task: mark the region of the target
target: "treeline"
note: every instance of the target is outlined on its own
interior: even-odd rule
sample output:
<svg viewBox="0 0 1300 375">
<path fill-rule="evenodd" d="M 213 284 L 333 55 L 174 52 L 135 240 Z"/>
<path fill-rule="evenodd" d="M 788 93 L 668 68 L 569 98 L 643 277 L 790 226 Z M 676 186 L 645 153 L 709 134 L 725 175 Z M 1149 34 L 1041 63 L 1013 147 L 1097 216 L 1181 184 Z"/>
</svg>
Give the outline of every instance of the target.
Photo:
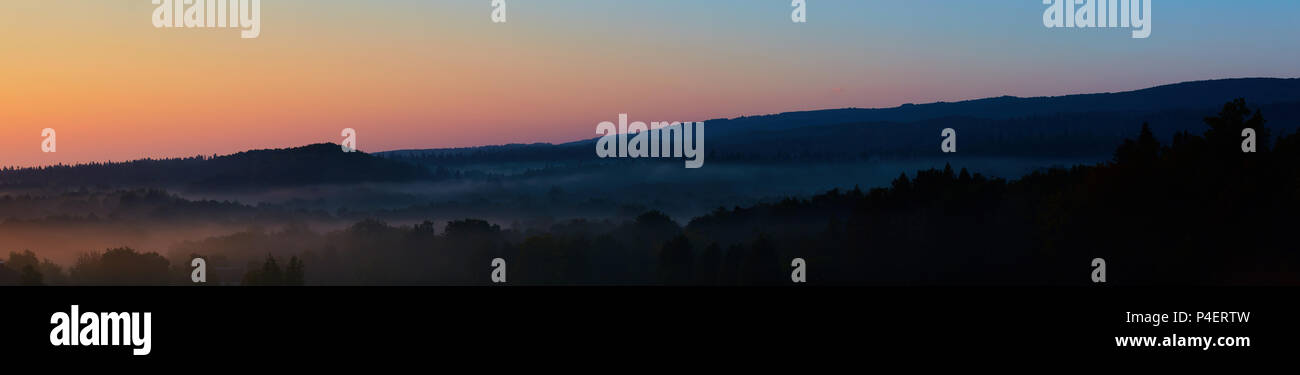
<svg viewBox="0 0 1300 375">
<path fill-rule="evenodd" d="M 6 224 L 17 225 L 28 223 L 43 225 L 57 225 L 72 222 L 97 222 L 111 220 L 183 220 L 202 216 L 204 221 L 243 221 L 258 215 L 286 215 L 294 212 L 288 209 L 263 205 L 255 207 L 230 201 L 200 200 L 189 200 L 160 189 L 140 189 L 97 191 L 85 189 L 43 194 L 0 194 L 0 211 Z M 323 212 L 301 212 L 302 216 L 309 214 L 328 216 Z"/>
<path fill-rule="evenodd" d="M 337 144 L 315 144 L 296 148 L 256 150 L 221 156 L 198 156 L 186 158 L 146 159 L 124 162 L 60 165 L 31 168 L 5 168 L 0 171 L 0 188 L 94 187 L 104 189 L 115 187 L 139 187 L 144 186 L 160 188 L 177 187 L 193 189 L 248 189 L 301 186 L 338 183 L 375 182 L 407 182 L 438 178 L 434 173 L 421 167 L 377 157 L 360 152 L 344 153 Z"/>
<path fill-rule="evenodd" d="M 74 265 L 66 270 L 48 259 L 40 259 L 31 251 L 11 252 L 7 260 L 0 264 L 0 285 L 24 285 L 29 286 L 52 285 L 196 285 L 192 278 L 196 274 L 187 262 L 178 262 L 174 265 L 169 260 L 154 252 L 142 253 L 130 248 L 123 247 L 81 254 Z M 243 285 L 303 285 L 305 264 L 296 257 L 290 257 L 286 266 L 282 268 L 275 257 L 267 256 L 263 263 L 249 262 L 239 283 Z M 219 271 L 216 275 L 205 269 L 204 284 L 224 284 Z M 194 254 L 190 259 L 202 257 Z"/>
<path fill-rule="evenodd" d="M 1122 284 L 1295 284 L 1300 281 L 1300 255 L 1289 231 L 1300 222 L 1294 214 L 1300 203 L 1300 133 L 1272 135 L 1261 112 L 1238 100 L 1225 104 L 1218 115 L 1203 119 L 1207 128 L 1202 136 L 1180 131 L 1163 145 L 1144 124 L 1137 137 L 1120 144 L 1112 161 L 1099 165 L 1037 171 L 1011 183 L 944 169 L 919 172 L 913 179 L 902 175 L 887 188 L 842 193 L 835 191 L 809 199 L 717 212 L 694 220 L 685 230 L 701 239 L 695 243 L 733 242 L 770 232 L 784 260 L 800 255 L 808 259 L 810 282 L 866 284 L 1089 284 L 1092 258 L 1103 258 L 1108 264 L 1108 282 Z M 1254 132 L 1253 143 L 1246 140 L 1247 128 Z"/>
<path fill-rule="evenodd" d="M 719 120 L 709 121 L 706 126 L 706 161 L 714 163 L 840 162 L 844 161 L 901 160 L 942 157 L 957 161 L 975 157 L 993 158 L 1072 159 L 1105 160 L 1114 150 L 1115 145 L 1132 136 L 1136 124 L 1148 123 L 1155 134 L 1170 134 L 1199 128 L 1199 119 L 1216 113 L 1218 108 L 1212 105 L 1144 111 L 1084 111 L 1064 107 L 1061 111 L 1012 116 L 936 116 L 932 118 L 861 121 L 859 116 L 845 115 L 839 120 L 831 113 L 814 116 L 809 125 L 796 127 L 774 125 L 790 119 L 780 115 L 770 121 L 772 126 L 765 127 L 766 121 L 743 121 L 749 128 Z M 595 139 L 558 145 L 540 144 L 496 146 L 465 149 L 386 152 L 379 156 L 434 168 L 547 161 L 546 169 L 557 169 L 559 174 L 571 168 L 585 168 L 591 165 Z M 1278 129 L 1293 130 L 1300 124 L 1300 101 L 1267 103 L 1261 109 L 1280 122 Z M 961 153 L 944 155 L 934 144 L 944 128 L 958 128 Z M 675 163 L 681 160 L 646 160 L 616 159 L 607 161 L 631 168 L 642 167 L 636 163 Z"/>
</svg>

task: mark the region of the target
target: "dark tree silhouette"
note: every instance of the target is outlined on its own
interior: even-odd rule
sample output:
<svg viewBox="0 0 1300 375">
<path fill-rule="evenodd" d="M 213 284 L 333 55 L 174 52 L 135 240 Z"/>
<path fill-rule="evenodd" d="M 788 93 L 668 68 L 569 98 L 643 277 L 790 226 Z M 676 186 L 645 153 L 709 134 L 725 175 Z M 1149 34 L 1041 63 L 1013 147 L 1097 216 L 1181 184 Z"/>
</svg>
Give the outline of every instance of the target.
<svg viewBox="0 0 1300 375">
<path fill-rule="evenodd" d="M 21 275 L 21 282 L 23 285 L 32 286 L 44 285 L 42 274 L 32 265 L 27 265 L 23 267 Z"/>
<path fill-rule="evenodd" d="M 1161 146 L 1159 142 L 1152 133 L 1149 124 L 1143 123 L 1139 136 L 1136 141 L 1132 140 L 1125 140 L 1122 145 L 1117 148 L 1115 156 L 1115 162 L 1122 164 L 1134 164 L 1146 166 L 1157 161 Z"/>
<path fill-rule="evenodd" d="M 288 285 L 303 285 L 305 280 L 305 272 L 303 262 L 296 256 L 292 256 L 284 273 L 284 283 Z"/>
<path fill-rule="evenodd" d="M 243 285 L 282 285 L 286 283 L 285 271 L 283 271 L 274 257 L 268 254 L 265 261 L 259 266 L 251 263 L 242 281 Z"/>
<path fill-rule="evenodd" d="M 723 252 L 721 247 L 718 243 L 713 242 L 702 251 L 698 257 L 694 274 L 695 278 L 694 283 L 698 285 L 718 285 L 721 280 L 721 272 L 723 264 Z"/>
<path fill-rule="evenodd" d="M 169 268 L 169 260 L 156 253 L 140 253 L 130 248 L 122 248 L 107 249 L 104 253 L 93 252 L 84 254 L 78 258 L 75 265 L 70 269 L 71 282 L 93 284 L 148 284 L 152 285 L 169 284 L 185 281 L 189 281 Z"/>
<path fill-rule="evenodd" d="M 742 263 L 741 276 L 743 284 L 752 285 L 773 285 L 778 284 L 782 281 L 784 273 L 777 251 L 771 238 L 765 234 L 761 234 L 752 244 Z"/>
<path fill-rule="evenodd" d="M 694 266 L 692 245 L 685 235 L 678 235 L 663 245 L 660 255 L 659 270 L 661 282 L 668 285 L 687 285 L 694 282 Z"/>
<path fill-rule="evenodd" d="M 1270 140 L 1270 131 L 1264 127 L 1265 121 L 1260 111 L 1256 110 L 1252 111 L 1247 105 L 1245 100 L 1240 98 L 1224 105 L 1222 110 L 1218 116 L 1205 118 L 1205 123 L 1211 128 L 1204 134 L 1207 140 L 1216 151 L 1216 155 L 1240 155 L 1241 133 L 1243 129 L 1250 128 L 1257 130 L 1257 138 L 1260 151 L 1267 150 Z"/>
</svg>

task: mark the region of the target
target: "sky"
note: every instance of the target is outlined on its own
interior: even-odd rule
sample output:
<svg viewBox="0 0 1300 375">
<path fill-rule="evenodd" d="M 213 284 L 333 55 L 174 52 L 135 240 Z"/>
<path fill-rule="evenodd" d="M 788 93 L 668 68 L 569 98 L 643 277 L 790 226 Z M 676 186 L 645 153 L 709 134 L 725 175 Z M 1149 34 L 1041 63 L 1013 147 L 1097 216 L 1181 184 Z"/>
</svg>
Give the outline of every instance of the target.
<svg viewBox="0 0 1300 375">
<path fill-rule="evenodd" d="M 235 29 L 154 28 L 150 0 L 0 1 L 0 166 L 30 166 L 218 154 L 340 141 L 342 128 L 356 128 L 358 148 L 364 151 L 569 141 L 595 137 L 595 125 L 626 112 L 633 121 L 685 121 L 843 107 L 875 107 L 1009 95 L 1034 96 L 1123 91 L 1191 80 L 1245 77 L 1300 77 L 1300 0 L 1155 0 L 1151 38 L 1133 40 L 1128 29 L 1050 29 L 1043 26 L 1044 5 L 1038 0 L 807 0 L 807 23 L 792 23 L 790 0 L 507 0 L 507 23 L 492 23 L 490 0 L 262 0 L 260 37 L 244 40 Z M 56 153 L 41 152 L 43 128 L 56 129 Z"/>
</svg>

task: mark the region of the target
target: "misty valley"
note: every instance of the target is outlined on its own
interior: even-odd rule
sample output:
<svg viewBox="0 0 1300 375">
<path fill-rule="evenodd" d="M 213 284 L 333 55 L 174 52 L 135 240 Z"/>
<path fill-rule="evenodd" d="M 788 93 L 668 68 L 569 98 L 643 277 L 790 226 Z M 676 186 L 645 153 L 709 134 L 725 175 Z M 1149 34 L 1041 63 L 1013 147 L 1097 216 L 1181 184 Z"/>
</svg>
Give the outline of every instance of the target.
<svg viewBox="0 0 1300 375">
<path fill-rule="evenodd" d="M 773 285 L 790 283 L 792 258 L 800 260 L 809 284 L 923 285 L 972 284 L 1088 284 L 1091 260 L 1105 258 L 1111 284 L 1295 284 L 1297 255 L 1285 237 L 1299 201 L 1300 85 L 1296 80 L 1255 79 L 1194 82 L 1123 93 L 1040 98 L 997 98 L 874 109 L 827 110 L 707 121 L 707 166 L 683 169 L 680 158 L 603 158 L 593 153 L 600 138 L 561 144 L 524 144 L 468 148 L 344 153 L 336 143 L 174 159 L 3 169 L 0 180 L 0 283 L 57 285 L 108 284 L 191 284 L 193 258 L 204 259 L 206 285 L 396 284 L 437 285 L 488 284 L 497 258 L 509 263 L 510 284 L 564 284 Z M 1257 130 L 1259 151 L 1244 154 L 1239 150 L 1243 128 Z M 943 153 L 943 139 L 956 139 L 958 153 Z M 960 137 L 942 137 L 949 127 Z"/>
</svg>

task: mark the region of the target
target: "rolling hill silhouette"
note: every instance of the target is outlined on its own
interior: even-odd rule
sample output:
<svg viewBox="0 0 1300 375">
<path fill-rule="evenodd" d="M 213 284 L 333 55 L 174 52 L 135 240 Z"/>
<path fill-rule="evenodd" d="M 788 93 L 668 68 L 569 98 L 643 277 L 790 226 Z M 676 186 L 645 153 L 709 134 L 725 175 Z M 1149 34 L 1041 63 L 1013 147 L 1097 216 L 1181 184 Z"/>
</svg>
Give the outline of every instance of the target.
<svg viewBox="0 0 1300 375">
<path fill-rule="evenodd" d="M 1127 92 L 1024 98 L 1007 96 L 956 102 L 943 102 L 876 109 L 853 108 L 796 112 L 706 121 L 706 151 L 712 160 L 909 157 L 939 154 L 937 138 L 944 127 L 958 129 L 964 155 L 1056 157 L 1109 156 L 1114 146 L 1135 132 L 1145 121 L 1157 135 L 1166 137 L 1176 132 L 1194 130 L 1201 118 L 1215 114 L 1222 103 L 1243 97 L 1266 112 L 1273 128 L 1289 131 L 1300 125 L 1300 79 L 1246 78 L 1186 82 Z M 519 144 L 465 148 L 391 151 L 375 155 L 435 164 L 549 160 L 590 160 L 596 138 L 560 144 Z"/>
<path fill-rule="evenodd" d="M 947 118 L 975 118 L 1001 120 L 1031 117 L 1041 117 L 1072 113 L 1151 113 L 1174 110 L 1217 110 L 1223 103 L 1236 98 L 1246 98 L 1259 106 L 1282 102 L 1300 102 L 1300 79 L 1256 78 L 1243 78 L 1186 82 L 1160 86 L 1135 91 L 1024 98 L 1009 96 L 954 102 L 941 102 L 925 104 L 906 104 L 898 107 L 878 109 L 845 109 L 784 113 L 775 115 L 744 117 L 727 120 L 711 120 L 708 124 L 721 134 L 739 131 L 774 130 L 847 123 L 893 122 L 904 123 Z"/>
<path fill-rule="evenodd" d="M 1168 137 L 1176 132 L 1196 130 L 1202 118 L 1215 114 L 1220 104 L 1241 97 L 1263 110 L 1274 130 L 1288 132 L 1300 127 L 1300 79 L 1253 78 L 1187 82 L 1128 92 L 1025 98 L 1007 96 L 949 103 L 945 102 L 878 109 L 833 109 L 706 121 L 706 154 L 710 161 L 729 160 L 752 162 L 788 160 L 898 159 L 944 157 L 937 146 L 942 128 L 958 129 L 961 156 L 1032 158 L 1109 158 L 1116 146 L 1147 122 L 1157 137 Z M 343 153 L 336 144 L 317 144 L 292 148 L 248 151 L 224 156 L 182 158 L 0 170 L 0 187 L 144 186 L 195 189 L 248 189 L 342 183 L 418 181 L 458 175 L 452 170 L 460 165 L 525 162 L 580 163 L 594 160 L 594 138 L 561 144 L 535 143 L 448 149 L 403 150 L 374 153 Z"/>
<path fill-rule="evenodd" d="M 256 150 L 221 156 L 162 159 L 145 159 L 127 162 L 82 164 L 71 166 L 61 165 L 36 168 L 6 169 L 0 172 L 0 187 L 58 187 L 115 185 L 165 187 L 180 187 L 192 189 L 286 187 L 320 184 L 368 182 L 405 182 L 431 177 L 423 168 L 358 152 L 344 153 L 338 144 L 324 143 L 292 148 Z"/>
</svg>

